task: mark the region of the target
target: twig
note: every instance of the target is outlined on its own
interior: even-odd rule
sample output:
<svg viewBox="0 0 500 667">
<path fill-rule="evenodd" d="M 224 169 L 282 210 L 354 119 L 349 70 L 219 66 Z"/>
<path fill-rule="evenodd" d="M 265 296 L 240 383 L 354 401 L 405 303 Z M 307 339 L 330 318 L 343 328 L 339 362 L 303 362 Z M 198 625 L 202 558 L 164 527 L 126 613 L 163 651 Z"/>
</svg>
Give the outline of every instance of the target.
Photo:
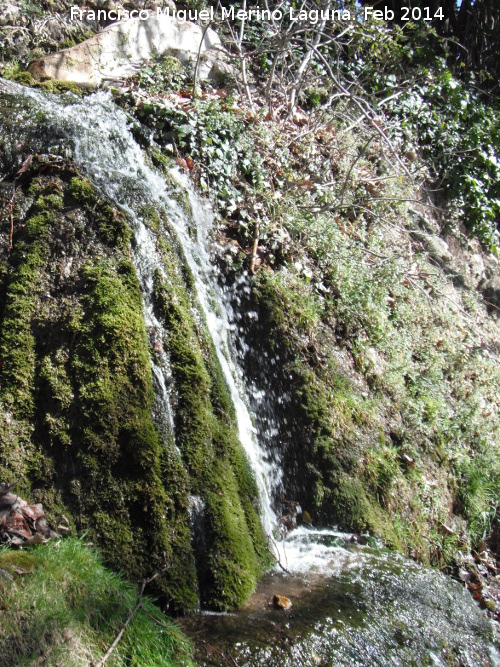
<svg viewBox="0 0 500 667">
<path fill-rule="evenodd" d="M 291 575 L 291 573 L 281 562 L 279 555 L 279 550 L 276 543 L 269 534 L 267 537 L 268 543 L 266 546 L 267 551 L 271 554 L 280 568 L 287 574 Z M 269 545 L 269 541 L 273 543 L 275 547 L 275 552 L 273 552 Z"/>
<path fill-rule="evenodd" d="M 310 47 L 298 68 L 296 76 L 292 86 L 290 98 L 288 116 L 293 113 L 295 106 L 295 100 L 305 72 L 312 58 L 314 52 L 317 48 L 321 40 L 326 23 L 326 18 L 324 18 L 321 23 L 318 31 L 315 36 L 313 44 Z M 331 4 L 329 1 L 326 7 L 325 17 L 326 16 Z"/>
<path fill-rule="evenodd" d="M 8 493 L 18 484 L 18 480 L 16 480 L 12 482 L 11 483 L 4 486 L 0 486 L 0 495 L 3 495 Z"/>
<path fill-rule="evenodd" d="M 194 74 L 193 83 L 193 98 L 195 98 L 197 94 L 197 84 L 198 78 L 199 66 L 201 55 L 201 51 L 205 38 L 207 31 L 210 26 L 210 22 L 206 24 L 203 30 L 202 36 L 198 50 L 197 58 L 196 63 Z"/>
<path fill-rule="evenodd" d="M 124 624 L 103 658 L 97 663 L 97 667 L 102 667 L 107 662 L 115 648 L 121 640 L 128 626 L 137 612 L 142 606 L 143 587 L 140 594 L 140 598 L 137 603 L 133 610 L 129 610 L 127 618 Z"/>
<path fill-rule="evenodd" d="M 252 274 L 255 274 L 255 265 L 256 263 L 260 231 L 260 225 L 257 219 L 255 222 L 253 243 L 251 253 L 250 260 L 249 269 Z"/>
<path fill-rule="evenodd" d="M 348 97 L 358 108 L 365 119 L 373 126 L 375 130 L 383 139 L 398 163 L 412 182 L 414 178 L 402 161 L 388 136 L 382 129 L 368 111 L 364 107 L 358 97 L 352 93 L 349 89 L 345 87 L 335 75 L 332 70 L 328 61 L 318 48 L 312 45 L 313 49 L 323 62 L 329 73 L 330 77 L 337 88 Z"/>
<path fill-rule="evenodd" d="M 371 135 L 362 147 L 361 150 L 356 158 L 352 163 L 346 175 L 339 197 L 342 206 L 344 201 L 344 197 L 345 191 L 347 187 L 350 176 L 355 166 L 364 154 L 369 145 L 375 137 L 375 135 Z"/>
<path fill-rule="evenodd" d="M 243 18 L 241 22 L 239 38 L 237 37 L 228 18 L 227 21 L 227 25 L 232 37 L 232 39 L 237 49 L 239 57 L 241 63 L 243 84 L 249 104 L 252 110 L 254 109 L 254 105 L 248 81 L 246 65 L 246 56 L 242 47 L 244 35 L 245 19 Z M 246 11 L 246 0 L 243 1 L 242 13 Z"/>
<path fill-rule="evenodd" d="M 117 636 L 102 659 L 98 662 L 96 667 L 103 667 L 110 657 L 116 647 L 121 640 L 127 628 L 132 620 L 143 604 L 143 595 L 146 586 L 159 576 L 160 572 L 158 572 L 148 579 L 143 580 L 139 594 L 138 600 L 134 608 L 130 610 L 124 623 Z"/>
</svg>

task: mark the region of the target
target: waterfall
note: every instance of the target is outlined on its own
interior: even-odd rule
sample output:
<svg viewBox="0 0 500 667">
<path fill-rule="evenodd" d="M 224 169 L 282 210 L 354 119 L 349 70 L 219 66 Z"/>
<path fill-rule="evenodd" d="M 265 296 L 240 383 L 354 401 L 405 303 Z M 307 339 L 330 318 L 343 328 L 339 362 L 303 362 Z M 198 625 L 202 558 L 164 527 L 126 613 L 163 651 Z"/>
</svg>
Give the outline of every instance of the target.
<svg viewBox="0 0 500 667">
<path fill-rule="evenodd" d="M 141 203 L 153 203 L 164 211 L 174 227 L 186 261 L 194 278 L 199 305 L 205 319 L 235 408 L 239 438 L 254 472 L 259 494 L 263 527 L 267 535 L 271 536 L 278 522 L 272 508 L 270 479 L 279 473 L 267 462 L 265 454 L 259 446 L 244 390 L 242 374 L 235 364 L 230 338 L 230 324 L 210 259 L 209 235 L 213 220 L 211 209 L 199 199 L 186 177 L 173 168 L 170 175 L 187 202 L 196 223 L 193 231 L 189 213 L 177 200 L 163 177 L 147 164 L 143 151 L 134 139 L 130 130 L 130 117 L 114 104 L 109 93 L 99 92 L 81 100 L 71 94 L 62 98 L 44 95 L 31 89 L 3 81 L 2 86 L 24 99 L 18 110 L 22 134 L 43 142 L 45 151 L 70 157 L 101 192 L 128 214 L 133 230 L 133 257 L 143 296 L 145 321 L 153 348 L 162 338 L 163 326 L 154 313 L 153 302 L 153 279 L 155 271 L 163 272 L 161 259 L 156 247 L 154 235 L 146 226 L 138 213 Z M 171 381 L 168 360 L 160 345 L 152 364 L 156 393 L 155 411 L 161 427 L 173 438 L 173 420 L 167 388 Z M 43 114 L 43 134 L 36 121 L 37 111 Z"/>
<path fill-rule="evenodd" d="M 221 637 L 243 637 L 230 649 L 251 667 L 270 664 L 278 666 L 328 664 L 349 667 L 354 664 L 446 664 L 456 654 L 462 665 L 500 664 L 498 653 L 491 642 L 487 621 L 462 586 L 441 574 L 429 572 L 417 564 L 381 548 L 377 542 L 368 538 L 357 544 L 351 536 L 331 530 L 313 530 L 302 527 L 292 531 L 276 548 L 280 560 L 295 577 L 287 577 L 285 591 L 303 581 L 303 607 L 297 599 L 297 614 L 286 615 L 263 604 L 260 621 L 252 609 L 241 618 L 240 636 L 224 627 Z M 133 230 L 133 257 L 143 296 L 144 316 L 153 352 L 151 363 L 156 393 L 154 412 L 164 438 L 176 446 L 169 390 L 172 381 L 168 357 L 160 343 L 164 327 L 155 314 L 153 303 L 154 272 L 163 271 L 153 232 L 144 223 L 139 212 L 144 201 L 162 209 L 172 224 L 195 283 L 200 312 L 205 320 L 235 408 L 239 438 L 254 471 L 259 493 L 263 526 L 269 537 L 275 533 L 279 522 L 273 508 L 273 498 L 281 484 L 280 460 L 259 443 L 249 404 L 264 405 L 267 444 L 277 436 L 271 408 L 276 397 L 263 395 L 262 389 L 247 386 L 236 358 L 234 336 L 240 334 L 238 314 L 230 308 L 250 289 L 244 277 L 226 293 L 218 286 L 217 271 L 210 261 L 212 214 L 210 207 L 197 196 L 187 176 L 173 168 L 169 176 L 174 185 L 168 185 L 163 177 L 148 165 L 143 152 L 133 138 L 126 113 L 115 106 L 109 94 L 100 92 L 81 100 L 71 95 L 58 98 L 0 80 L 0 90 L 18 100 L 14 141 L 25 141 L 25 149 L 70 157 L 102 192 L 128 214 Z M 204 510 L 202 498 L 190 496 L 188 512 L 194 525 Z M 261 647 L 253 637 L 244 637 L 261 622 L 266 643 Z M 267 577 L 273 594 L 279 577 L 275 572 Z M 234 616 L 207 617 L 218 623 L 233 622 Z M 300 626 L 289 642 L 275 639 L 294 631 L 293 624 Z M 268 357 L 262 362 L 271 365 L 280 361 Z M 244 317 L 254 318 L 257 314 L 247 311 Z M 172 193 L 182 193 L 183 204 Z"/>
<path fill-rule="evenodd" d="M 208 204 L 201 201 L 186 176 L 175 170 L 170 173 L 187 194 L 192 212 L 193 218 L 196 222 L 195 235 L 191 234 L 186 216 L 177 203 L 170 199 L 166 202 L 170 215 L 176 220 L 175 228 L 190 269 L 195 279 L 197 294 L 232 400 L 236 413 L 239 439 L 246 453 L 256 477 L 261 505 L 261 516 L 265 533 L 271 537 L 277 525 L 277 519 L 272 509 L 271 491 L 274 486 L 272 479 L 279 476 L 279 471 L 268 462 L 264 452 L 259 445 L 245 394 L 243 375 L 236 363 L 231 343 L 231 328 L 226 307 L 216 279 L 215 270 L 210 261 L 209 236 L 213 221 L 213 214 Z"/>
</svg>

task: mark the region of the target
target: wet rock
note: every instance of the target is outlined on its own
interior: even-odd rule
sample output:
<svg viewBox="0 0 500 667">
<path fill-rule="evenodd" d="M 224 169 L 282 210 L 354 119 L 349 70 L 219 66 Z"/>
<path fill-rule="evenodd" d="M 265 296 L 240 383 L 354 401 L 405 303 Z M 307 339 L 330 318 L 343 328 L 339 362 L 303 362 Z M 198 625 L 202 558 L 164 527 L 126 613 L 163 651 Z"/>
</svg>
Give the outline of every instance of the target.
<svg viewBox="0 0 500 667">
<path fill-rule="evenodd" d="M 222 46 L 218 36 L 210 27 L 203 36 L 203 28 L 190 22 L 182 22 L 167 16 L 151 14 L 147 20 L 133 19 L 113 24 L 89 39 L 73 47 L 44 57 L 31 65 L 30 70 L 35 77 L 42 79 L 55 79 L 97 86 L 106 81 L 120 81 L 136 73 L 140 67 L 154 56 L 175 56 L 185 65 L 195 64 L 200 52 L 198 76 L 203 79 L 215 74 L 220 70 L 219 63 L 223 56 Z M 203 41 L 200 51 L 200 43 L 203 37 Z"/>
<path fill-rule="evenodd" d="M 272 599 L 272 604 L 275 608 L 287 611 L 291 609 L 292 605 L 292 601 L 287 597 L 279 594 L 275 594 Z"/>
</svg>

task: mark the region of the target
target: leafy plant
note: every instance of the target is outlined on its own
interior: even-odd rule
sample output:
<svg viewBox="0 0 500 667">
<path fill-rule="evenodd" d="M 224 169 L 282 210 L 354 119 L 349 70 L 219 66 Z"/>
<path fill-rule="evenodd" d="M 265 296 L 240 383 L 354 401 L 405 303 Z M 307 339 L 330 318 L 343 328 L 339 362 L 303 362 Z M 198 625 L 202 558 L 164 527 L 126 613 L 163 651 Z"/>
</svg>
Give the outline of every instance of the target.
<svg viewBox="0 0 500 667">
<path fill-rule="evenodd" d="M 186 69 L 178 59 L 170 56 L 153 58 L 151 62 L 142 68 L 137 76 L 137 87 L 141 90 L 154 94 L 162 94 L 180 90 L 185 86 L 188 78 L 188 74 Z"/>
<path fill-rule="evenodd" d="M 430 164 L 435 179 L 443 189 L 452 206 L 452 212 L 455 220 L 463 219 L 470 230 L 492 249 L 496 249 L 499 241 L 500 209 L 500 111 L 495 105 L 485 102 L 479 93 L 463 83 L 456 80 L 447 69 L 435 72 L 429 72 L 426 81 L 406 91 L 391 103 L 392 112 L 400 119 L 403 132 L 420 145 L 423 158 Z"/>
</svg>

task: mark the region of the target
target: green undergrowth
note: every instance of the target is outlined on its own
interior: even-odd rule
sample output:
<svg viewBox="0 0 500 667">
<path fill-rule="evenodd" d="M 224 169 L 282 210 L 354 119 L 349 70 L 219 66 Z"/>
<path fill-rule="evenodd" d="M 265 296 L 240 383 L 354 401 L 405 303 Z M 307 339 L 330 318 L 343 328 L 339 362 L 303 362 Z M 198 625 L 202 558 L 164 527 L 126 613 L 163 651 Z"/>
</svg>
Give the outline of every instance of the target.
<svg viewBox="0 0 500 667">
<path fill-rule="evenodd" d="M 194 174 L 200 169 L 200 185 L 217 179 L 213 196 L 218 206 L 223 272 L 235 278 L 248 269 L 257 231 L 258 242 L 249 300 L 242 308 L 259 313 L 247 332 L 246 373 L 273 396 L 287 420 L 280 430 L 286 499 L 299 502 L 316 523 L 376 534 L 395 547 L 423 561 L 447 568 L 459 549 L 469 550 L 489 535 L 497 515 L 499 491 L 497 329 L 480 296 L 441 238 L 431 208 L 418 212 L 414 187 L 402 173 L 389 167 L 384 142 L 366 126 L 356 135 L 344 132 L 340 123 L 323 124 L 315 133 L 287 126 L 287 132 L 262 114 L 245 115 L 243 110 L 215 101 L 194 108 L 190 129 L 178 124 L 178 145 L 195 159 Z M 232 159 L 224 160 L 224 129 L 238 126 Z M 271 377 L 263 366 L 262 359 L 276 358 Z M 464 249 L 467 240 L 458 235 L 454 241 Z M 196 124 L 209 115 L 200 134 Z M 168 122 L 175 128 L 177 121 L 173 111 Z"/>
<path fill-rule="evenodd" d="M 49 666 L 69 667 L 94 664 L 102 659 L 139 601 L 139 589 L 120 575 L 105 567 L 97 552 L 77 539 L 66 539 L 26 550 L 13 551 L 5 548 L 0 551 L 0 664 L 18 667 L 43 664 Z M 106 664 L 112 667 L 128 666 L 145 667 L 173 667 L 193 665 L 190 645 L 181 632 L 160 610 L 149 596 L 147 587 L 140 606 L 127 627 L 121 640 L 113 650 Z"/>
<path fill-rule="evenodd" d="M 242 321 L 247 310 L 259 313 L 246 332 L 246 373 L 272 397 L 283 419 L 277 439 L 284 470 L 284 502 L 298 501 L 315 523 L 374 533 L 391 545 L 423 561 L 448 568 L 459 549 L 469 550 L 489 535 L 497 516 L 499 491 L 497 329 L 465 267 L 440 236 L 440 227 L 453 228 L 460 217 L 487 244 L 494 244 L 485 227 L 472 215 L 473 201 L 459 211 L 450 203 L 448 225 L 431 207 L 419 206 L 427 166 L 404 154 L 414 140 L 408 115 L 399 130 L 393 116 L 391 128 L 406 171 L 399 167 L 390 148 L 370 123 L 358 121 L 356 133 L 345 130 L 343 116 L 353 110 L 342 100 L 331 112 L 320 105 L 285 121 L 275 120 L 261 102 L 253 110 L 234 91 L 225 99 L 211 99 L 195 101 L 188 111 L 145 98 L 134 113 L 152 129 L 165 157 L 175 144 L 203 190 L 207 188 L 217 208 L 222 270 L 231 281 L 250 269 L 251 298 L 242 305 Z M 463 160 L 447 152 L 455 170 L 482 169 L 476 153 Z M 457 233 L 450 239 L 464 256 L 470 256 L 467 237 Z M 261 360 L 275 357 L 271 372 Z M 449 133 L 465 120 L 461 115 Z"/>
<path fill-rule="evenodd" d="M 495 329 L 477 295 L 469 288 L 455 289 L 423 249 L 405 251 L 399 233 L 394 241 L 362 215 L 351 221 L 326 215 L 313 219 L 296 209 L 284 218 L 288 233 L 301 242 L 290 251 L 297 259 L 258 273 L 253 282 L 253 307 L 260 312 L 260 324 L 249 335 L 258 357 L 272 340 L 273 352 L 280 355 L 279 388 L 290 393 L 290 409 L 301 444 L 300 456 L 292 455 L 298 471 L 294 485 L 303 495 L 299 500 L 317 522 L 378 534 L 390 544 L 428 562 L 443 566 L 450 564 L 459 548 L 468 549 L 488 536 L 496 518 L 500 488 L 498 440 L 498 366 L 495 355 Z M 484 328 L 478 335 L 472 322 L 480 322 Z M 247 366 L 250 370 L 257 360 L 252 356 Z"/>
</svg>

